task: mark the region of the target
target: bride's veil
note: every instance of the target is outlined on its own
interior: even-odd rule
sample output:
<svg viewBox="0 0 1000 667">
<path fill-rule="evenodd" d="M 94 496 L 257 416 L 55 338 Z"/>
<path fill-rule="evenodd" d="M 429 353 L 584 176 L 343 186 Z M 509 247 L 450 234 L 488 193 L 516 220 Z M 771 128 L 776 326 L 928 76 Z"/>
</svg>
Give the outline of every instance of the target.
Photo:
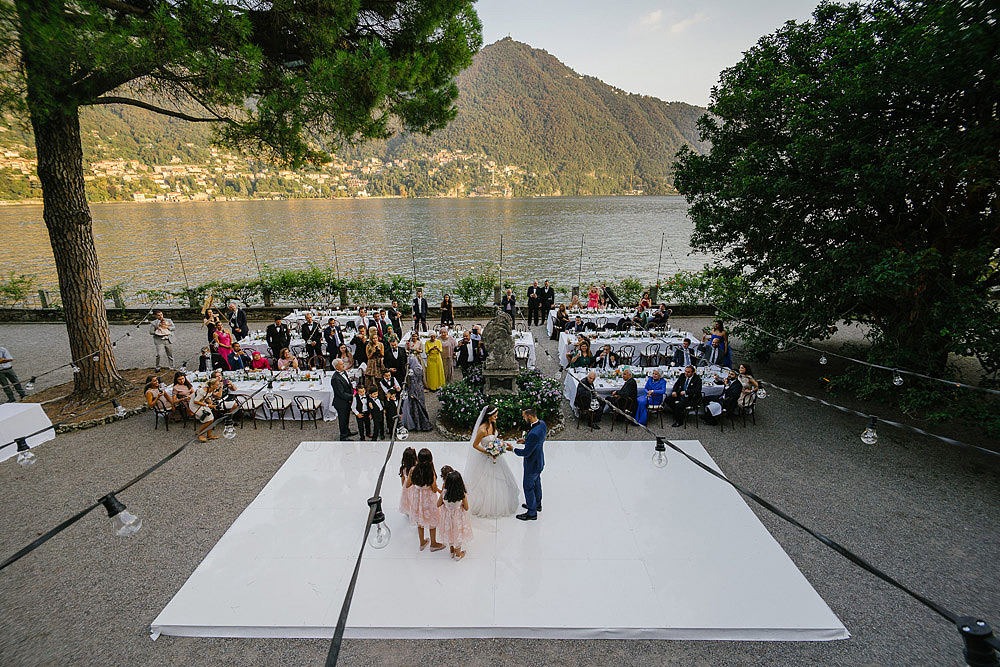
<svg viewBox="0 0 1000 667">
<path fill-rule="evenodd" d="M 474 444 L 480 427 L 483 422 L 486 413 L 490 405 L 485 405 L 482 409 L 474 426 L 472 432 L 469 443 L 470 447 Z"/>
</svg>

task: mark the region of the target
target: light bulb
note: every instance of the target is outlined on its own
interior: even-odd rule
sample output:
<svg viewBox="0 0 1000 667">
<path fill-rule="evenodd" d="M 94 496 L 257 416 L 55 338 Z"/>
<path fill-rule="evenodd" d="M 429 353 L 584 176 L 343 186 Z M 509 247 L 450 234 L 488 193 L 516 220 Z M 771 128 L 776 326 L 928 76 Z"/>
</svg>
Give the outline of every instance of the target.
<svg viewBox="0 0 1000 667">
<path fill-rule="evenodd" d="M 112 404 L 115 409 L 115 416 L 121 418 L 125 417 L 127 412 L 125 408 L 118 403 L 118 401 L 113 399 Z"/>
<path fill-rule="evenodd" d="M 96 363 L 97 362 L 99 362 L 100 358 L 99 353 L 97 353 L 95 352 L 92 357 L 92 361 Z"/>
<path fill-rule="evenodd" d="M 825 354 L 820 357 L 819 362 L 821 365 L 825 365 L 829 362 Z"/>
<path fill-rule="evenodd" d="M 187 370 L 187 361 L 183 361 L 185 362 L 182 362 L 180 369 L 181 372 L 186 372 Z"/>
<path fill-rule="evenodd" d="M 373 525 L 368 540 L 371 547 L 375 549 L 381 549 L 387 546 L 391 537 L 391 532 L 384 521 Z"/>
<path fill-rule="evenodd" d="M 785 349 L 785 342 L 783 341 L 778 341 L 777 346 L 777 350 L 781 351 Z"/>
<path fill-rule="evenodd" d="M 30 391 L 34 390 L 36 377 L 32 377 L 31 379 L 26 382 L 24 386 L 25 390 L 30 392 Z"/>
<path fill-rule="evenodd" d="M 666 451 L 665 442 L 663 438 L 657 438 L 657 439 L 652 458 L 652 464 L 658 468 L 663 468 L 667 466 L 668 462 Z"/>
<path fill-rule="evenodd" d="M 22 466 L 26 467 L 32 465 L 37 462 L 37 458 L 30 450 L 25 437 L 16 438 L 18 456 L 17 457 L 17 463 Z"/>
<path fill-rule="evenodd" d="M 590 403 L 590 410 L 593 412 L 597 412 L 600 408 L 600 403 L 598 399 L 597 398 L 593 398 Z"/>
<path fill-rule="evenodd" d="M 757 391 L 757 398 L 761 399 L 765 399 L 767 398 L 767 394 L 766 390 L 762 387 L 759 387 Z"/>
<path fill-rule="evenodd" d="M 862 442 L 867 445 L 872 445 L 876 444 L 878 437 L 875 427 L 876 423 L 876 419 L 872 417 L 864 431 L 862 432 L 861 437 Z"/>
<path fill-rule="evenodd" d="M 142 520 L 126 510 L 126 506 L 117 499 L 112 492 L 101 498 L 99 501 L 106 509 L 111 522 L 113 532 L 116 536 L 125 537 L 130 536 L 139 531 L 142 525 Z"/>
<path fill-rule="evenodd" d="M 407 440 L 409 435 L 408 431 L 405 427 L 399 426 L 396 430 L 396 436 L 397 440 Z"/>
<path fill-rule="evenodd" d="M 75 365 L 71 365 L 73 370 L 74 375 L 75 374 L 79 374 L 81 371 L 80 367 L 79 367 Z"/>
<path fill-rule="evenodd" d="M 232 417 L 227 414 L 225 417 L 225 424 L 223 432 L 223 436 L 227 439 L 233 439 L 236 437 L 236 433 L 235 428 L 232 421 Z"/>
<path fill-rule="evenodd" d="M 894 372 L 892 381 L 894 385 L 898 387 L 903 385 L 904 381 L 903 377 L 897 372 Z"/>
</svg>

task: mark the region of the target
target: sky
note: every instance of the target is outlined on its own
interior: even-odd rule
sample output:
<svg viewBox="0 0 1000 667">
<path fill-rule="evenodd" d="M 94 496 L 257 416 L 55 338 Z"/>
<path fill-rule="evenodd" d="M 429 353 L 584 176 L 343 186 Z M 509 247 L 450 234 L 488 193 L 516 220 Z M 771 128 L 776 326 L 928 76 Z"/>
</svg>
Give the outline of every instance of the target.
<svg viewBox="0 0 1000 667">
<path fill-rule="evenodd" d="M 788 20 L 808 20 L 818 0 L 703 0 L 696 2 L 677 0 L 619 0 L 615 2 L 588 0 L 478 0 L 476 7 L 483 24 L 484 46 L 510 35 L 513 39 L 547 51 L 579 73 L 593 76 L 629 92 L 650 95 L 668 101 L 680 101 L 705 106 L 721 70 L 737 63 L 744 51 Z"/>
</svg>

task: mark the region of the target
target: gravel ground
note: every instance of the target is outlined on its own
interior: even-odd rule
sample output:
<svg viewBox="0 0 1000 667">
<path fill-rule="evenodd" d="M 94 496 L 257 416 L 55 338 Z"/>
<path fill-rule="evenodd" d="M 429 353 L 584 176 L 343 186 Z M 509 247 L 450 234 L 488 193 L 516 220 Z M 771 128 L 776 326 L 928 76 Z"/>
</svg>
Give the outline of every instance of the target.
<svg viewBox="0 0 1000 667">
<path fill-rule="evenodd" d="M 163 637 L 154 643 L 148 637 L 149 624 L 302 439 L 337 438 L 335 422 L 313 431 L 246 428 L 236 438 L 193 447 L 120 497 L 145 523 L 134 539 L 112 539 L 103 513 L 97 510 L 0 575 L 0 665 L 316 665 L 323 661 L 329 642 L 316 640 L 208 639 Z M 958 613 L 981 616 L 1000 625 L 1000 579 L 996 575 L 996 557 L 1000 550 L 1000 466 L 994 460 L 883 426 L 875 447 L 860 443 L 861 420 L 772 390 L 759 405 L 758 425 L 720 433 L 718 428 L 667 430 L 669 436 L 699 439 L 726 474 Z M 760 518 L 851 632 L 850 640 L 821 643 L 750 642 L 485 640 L 423 641 L 347 640 L 341 655 L 343 665 L 440 663 L 478 665 L 496 664 L 871 665 L 962 665 L 961 644 L 956 631 L 925 608 L 855 567 L 814 540 L 761 510 Z M 153 431 L 149 413 L 117 423 L 64 435 L 36 450 L 41 462 L 28 470 L 8 462 L 0 468 L 8 508 L 0 519 L 0 556 L 9 555 L 60 521 L 156 461 L 191 436 L 192 430 Z M 22 379 L 63 361 L 66 335 L 62 325 L 0 325 L 0 343 L 12 350 Z M 791 352 L 754 367 L 758 377 L 815 395 L 820 392 L 815 354 Z M 148 366 L 153 349 L 144 328 L 116 348 L 121 367 Z M 205 337 L 197 325 L 179 323 L 175 349 L 195 356 Z M 973 443 L 996 445 L 956 424 L 938 431 Z M 641 432 L 618 428 L 595 433 L 600 439 L 644 439 Z M 590 439 L 594 435 L 571 422 L 556 439 Z M 65 370 L 39 380 L 41 388 L 71 379 Z M 555 363 L 539 350 L 538 359 L 546 373 L 557 374 Z M 534 333 L 554 357 L 555 347 L 537 327 Z M 707 320 L 693 319 L 676 323 L 697 331 Z M 434 417 L 437 401 L 429 394 L 428 407 Z M 840 342 L 858 332 L 844 330 Z M 113 337 L 127 329 L 115 325 Z M 883 406 L 864 406 L 886 414 Z M 834 360 L 823 372 L 836 371 Z"/>
</svg>

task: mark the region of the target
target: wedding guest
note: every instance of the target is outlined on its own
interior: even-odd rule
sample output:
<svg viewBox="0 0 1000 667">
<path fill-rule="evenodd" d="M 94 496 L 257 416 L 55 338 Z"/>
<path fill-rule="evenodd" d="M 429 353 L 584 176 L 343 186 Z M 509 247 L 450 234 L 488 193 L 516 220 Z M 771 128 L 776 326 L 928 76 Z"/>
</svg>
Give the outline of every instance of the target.
<svg viewBox="0 0 1000 667">
<path fill-rule="evenodd" d="M 540 302 L 541 314 L 541 323 L 547 323 L 548 319 L 549 313 L 554 304 L 555 297 L 555 293 L 548 280 L 545 280 L 541 292 Z"/>
<path fill-rule="evenodd" d="M 364 384 L 370 396 L 377 392 L 378 381 L 382 376 L 384 365 L 384 359 L 385 351 L 384 346 L 378 338 L 376 329 L 373 326 L 369 331 L 369 338 L 366 347 L 366 365 L 363 372 L 364 378 Z"/>
<path fill-rule="evenodd" d="M 345 343 L 340 344 L 337 355 L 334 360 L 334 365 L 339 359 L 343 364 L 345 371 L 353 369 L 355 360 L 354 354 L 353 354 Z"/>
<path fill-rule="evenodd" d="M 217 379 L 211 378 L 208 382 L 194 391 L 189 402 L 189 410 L 202 425 L 199 431 L 198 441 L 205 442 L 211 439 L 219 439 L 212 434 L 212 425 L 215 419 L 213 410 L 214 406 L 212 397 L 220 387 Z"/>
<path fill-rule="evenodd" d="M 178 416 L 182 413 L 189 415 L 188 403 L 194 391 L 194 389 L 184 372 L 177 372 L 174 376 L 172 394 L 174 409 Z"/>
<path fill-rule="evenodd" d="M 592 368 L 596 364 L 595 359 L 590 350 L 590 343 L 585 339 L 581 341 L 575 354 L 570 358 L 568 368 Z"/>
<path fill-rule="evenodd" d="M 300 334 L 305 343 L 306 359 L 310 359 L 314 356 L 321 356 L 323 339 L 320 324 L 313 321 L 312 313 L 305 313 L 305 320 L 300 328 Z"/>
<path fill-rule="evenodd" d="M 223 354 L 220 344 L 220 329 L 215 329 L 212 334 L 212 338 L 209 346 L 212 353 L 213 368 L 222 368 L 229 371 L 229 369 L 227 353 Z"/>
<path fill-rule="evenodd" d="M 583 308 L 583 306 L 578 293 L 572 294 L 570 302 L 568 306 L 570 310 Z"/>
<path fill-rule="evenodd" d="M 326 346 L 326 353 L 331 365 L 338 356 L 340 347 L 345 341 L 344 335 L 336 320 L 331 317 L 323 331 L 323 340 Z"/>
<path fill-rule="evenodd" d="M 604 344 L 595 358 L 595 367 L 603 370 L 607 370 L 617 368 L 620 362 L 618 355 L 613 352 L 610 344 Z"/>
<path fill-rule="evenodd" d="M 595 371 L 590 371 L 586 377 L 578 382 L 577 389 L 574 400 L 574 405 L 581 415 L 587 413 L 590 420 L 591 427 L 598 430 L 601 419 L 602 411 L 602 405 L 592 410 L 592 402 L 598 395 L 595 387 L 596 375 Z"/>
<path fill-rule="evenodd" d="M 206 372 L 212 370 L 214 366 L 213 355 L 209 347 L 203 347 L 199 359 L 199 372 Z"/>
<path fill-rule="evenodd" d="M 570 324 L 570 318 L 565 304 L 560 304 L 554 319 L 553 327 L 553 331 L 550 337 L 551 340 L 559 340 L 559 334 L 566 330 Z"/>
<path fill-rule="evenodd" d="M 174 402 L 173 398 L 161 385 L 158 377 L 154 375 L 147 376 L 144 392 L 146 403 L 149 408 L 157 411 L 170 413 L 174 408 Z"/>
<path fill-rule="evenodd" d="M 203 326 L 205 326 L 207 330 L 207 339 L 210 345 L 211 345 L 217 340 L 215 335 L 221 325 L 220 319 L 217 312 L 210 308 L 205 310 L 205 315 L 203 319 Z"/>
<path fill-rule="evenodd" d="M 400 345 L 396 336 L 391 336 L 389 342 L 389 346 L 386 348 L 383 363 L 385 369 L 391 371 L 396 381 L 402 384 L 406 381 L 407 363 L 407 353 Z"/>
<path fill-rule="evenodd" d="M 654 369 L 651 373 L 650 377 L 645 382 L 643 391 L 638 393 L 637 398 L 636 420 L 641 424 L 645 425 L 647 422 L 647 408 L 650 406 L 656 407 L 661 405 L 664 401 L 666 396 L 667 386 L 666 380 L 662 376 L 659 369 Z"/>
<path fill-rule="evenodd" d="M 727 367 L 732 367 L 732 361 L 729 346 L 729 336 L 728 332 L 725 328 L 722 320 L 716 320 L 713 324 L 713 328 L 707 335 L 702 338 L 703 342 L 707 342 L 709 344 L 713 344 L 715 340 L 720 340 L 720 346 L 722 350 L 722 356 L 721 365 Z"/>
<path fill-rule="evenodd" d="M 364 384 L 359 384 L 356 388 L 355 394 L 351 406 L 351 410 L 355 417 L 357 425 L 359 437 L 359 441 L 364 441 L 366 436 L 371 436 L 372 430 L 371 408 Z"/>
<path fill-rule="evenodd" d="M 454 308 L 452 300 L 449 294 L 445 294 L 440 306 L 440 323 L 442 326 L 449 325 L 454 325 Z"/>
<path fill-rule="evenodd" d="M 412 304 L 412 315 L 414 322 L 414 330 L 419 331 L 421 326 L 423 331 L 427 331 L 427 325 L 426 321 L 428 313 L 428 304 L 427 299 L 423 297 L 423 290 L 418 288 Z"/>
<path fill-rule="evenodd" d="M 650 326 L 653 326 L 661 328 L 666 328 L 669 320 L 669 316 L 672 312 L 672 310 L 668 309 L 665 304 L 660 304 L 659 308 L 655 311 L 649 320 Z"/>
<path fill-rule="evenodd" d="M 352 350 L 354 357 L 354 366 L 359 367 L 367 362 L 367 343 L 368 345 L 367 331 L 365 328 L 358 329 L 351 342 Z"/>
<path fill-rule="evenodd" d="M 247 352 L 243 350 L 239 342 L 233 343 L 232 352 L 227 361 L 230 370 L 247 370 L 252 368 L 253 364 L 253 358 Z"/>
<path fill-rule="evenodd" d="M 418 360 L 411 355 L 408 359 L 407 386 L 406 397 L 403 402 L 401 420 L 404 427 L 410 431 L 432 431 L 434 427 L 430 420 L 424 402 L 423 368 Z"/>
<path fill-rule="evenodd" d="M 14 389 L 21 399 L 25 398 L 26 393 L 22 386 L 18 377 L 13 368 L 13 363 L 14 359 L 10 352 L 4 347 L 0 345 L 0 384 L 3 388 L 9 402 L 15 402 Z"/>
<path fill-rule="evenodd" d="M 270 362 L 257 351 L 254 351 L 252 357 L 252 369 L 257 370 L 271 370 Z"/>
<path fill-rule="evenodd" d="M 566 326 L 565 331 L 572 333 L 581 333 L 587 330 L 585 323 L 580 315 L 576 315 L 575 320 Z"/>
<path fill-rule="evenodd" d="M 527 324 L 531 326 L 539 324 L 539 318 L 541 307 L 542 291 L 538 285 L 538 281 L 534 280 L 532 284 L 527 290 Z"/>
<path fill-rule="evenodd" d="M 367 309 L 363 307 L 359 307 L 358 314 L 353 321 L 354 327 L 356 331 L 367 331 L 369 325 L 369 321 L 367 313 Z"/>
<path fill-rule="evenodd" d="M 369 341 L 374 340 L 383 341 L 389 327 L 389 325 L 384 317 L 384 311 L 377 311 L 369 322 Z"/>
<path fill-rule="evenodd" d="M 372 440 L 377 441 L 382 440 L 385 436 L 385 423 L 384 418 L 385 408 L 376 384 L 376 389 L 371 392 L 366 392 L 372 423 Z"/>
<path fill-rule="evenodd" d="M 440 511 L 437 506 L 437 495 L 439 491 L 436 482 L 436 472 L 434 468 L 432 455 L 429 449 L 423 448 L 418 452 L 416 465 L 411 472 L 407 480 L 407 487 L 416 486 L 417 490 L 411 516 L 411 523 L 415 523 L 418 528 L 419 548 L 422 552 L 429 543 L 432 552 L 441 550 L 445 546 L 437 541 L 436 536 L 437 527 L 440 521 Z M 425 539 L 425 530 L 429 531 L 429 540 Z"/>
<path fill-rule="evenodd" d="M 275 318 L 274 323 L 268 326 L 266 330 L 266 340 L 271 352 L 272 357 L 278 359 L 282 350 L 289 347 L 291 342 L 291 334 L 288 326 L 284 324 L 283 320 L 280 316 Z"/>
<path fill-rule="evenodd" d="M 501 308 L 510 318 L 513 324 L 516 318 L 516 299 L 512 292 L 512 289 L 507 288 L 504 295 L 501 299 Z"/>
<path fill-rule="evenodd" d="M 405 346 L 405 350 L 409 358 L 416 358 L 420 363 L 422 367 L 424 363 L 424 347 L 420 340 L 419 334 L 415 331 L 413 331 Z"/>
<path fill-rule="evenodd" d="M 602 281 L 602 300 L 607 307 L 619 308 L 621 305 L 618 297 L 612 286 L 608 285 L 606 281 Z"/>
<path fill-rule="evenodd" d="M 648 315 L 645 306 L 639 305 L 635 314 L 631 319 L 632 322 L 637 329 L 647 329 Z"/>
<path fill-rule="evenodd" d="M 598 308 L 601 304 L 600 293 L 595 285 L 591 285 L 588 295 L 587 308 Z"/>
<path fill-rule="evenodd" d="M 457 362 L 463 373 L 463 377 L 468 376 L 469 368 L 483 360 L 480 354 L 480 343 L 472 340 L 471 333 L 467 331 L 463 333 L 463 338 L 457 353 Z"/>
<path fill-rule="evenodd" d="M 622 375 L 624 382 L 623 387 L 611 393 L 611 402 L 619 409 L 635 418 L 638 405 L 638 395 L 637 382 L 633 376 L 630 368 L 627 367 L 622 370 Z"/>
<path fill-rule="evenodd" d="M 418 487 L 414 486 L 407 486 L 407 480 L 413 468 L 416 466 L 417 460 L 416 450 L 412 447 L 408 447 L 403 450 L 399 471 L 399 475 L 402 489 L 400 498 L 399 511 L 410 518 L 413 511 L 413 506 L 415 502 L 415 497 Z"/>
<path fill-rule="evenodd" d="M 239 308 L 235 301 L 230 301 L 228 305 L 229 313 L 229 325 L 235 340 L 240 341 L 247 337 L 249 333 L 246 314 L 244 310 Z"/>
<path fill-rule="evenodd" d="M 700 377 L 695 374 L 694 367 L 689 365 L 685 368 L 684 375 L 680 376 L 674 384 L 670 394 L 666 399 L 667 405 L 671 408 L 674 418 L 673 427 L 679 427 L 683 425 L 688 409 L 697 405 L 702 393 L 702 382 Z"/>
<path fill-rule="evenodd" d="M 232 336 L 228 329 L 222 325 L 216 333 L 218 344 L 218 352 L 222 357 L 228 361 L 233 351 L 233 343 Z"/>
<path fill-rule="evenodd" d="M 684 338 L 681 347 L 675 349 L 673 354 L 672 365 L 683 367 L 689 365 L 694 365 L 698 359 L 698 355 L 695 349 L 691 348 L 691 340 L 688 338 Z"/>
<path fill-rule="evenodd" d="M 401 386 L 393 376 L 389 369 L 384 369 L 382 378 L 379 382 L 378 393 L 380 399 L 384 407 L 384 413 L 386 428 L 390 430 L 394 428 L 394 422 L 398 409 L 398 401 L 401 391 Z"/>
<path fill-rule="evenodd" d="M 387 310 L 387 315 L 397 337 L 402 336 L 401 321 L 401 316 L 397 300 L 393 299 L 391 303 L 391 307 Z"/>
<path fill-rule="evenodd" d="M 644 291 L 638 305 L 646 309 L 650 308 L 652 304 L 650 297 L 649 291 Z"/>
<path fill-rule="evenodd" d="M 469 512 L 469 506 L 464 482 L 460 473 L 452 470 L 444 479 L 444 488 L 437 502 L 440 512 L 439 532 L 441 541 L 450 548 L 451 557 L 459 562 L 467 554 L 463 547 L 473 540 L 473 534 Z"/>
<path fill-rule="evenodd" d="M 722 394 L 708 399 L 705 412 L 702 416 L 703 421 L 710 425 L 717 425 L 717 419 L 724 410 L 731 415 L 734 415 L 743 392 L 743 386 L 734 370 L 729 370 L 724 382 L 724 389 Z"/>
<path fill-rule="evenodd" d="M 164 365 L 161 360 L 166 360 L 166 366 L 172 368 L 174 363 L 172 348 L 173 338 L 172 332 L 175 330 L 175 326 L 171 319 L 164 317 L 162 311 L 156 311 L 153 320 L 150 324 L 149 332 L 153 339 L 156 353 L 156 369 L 157 373 Z"/>
<path fill-rule="evenodd" d="M 710 339 L 710 343 L 702 345 L 702 356 L 709 365 L 724 366 L 726 357 L 725 351 L 723 345 L 723 340 L 720 336 Z"/>
<path fill-rule="evenodd" d="M 232 398 L 236 391 L 235 383 L 232 380 L 225 378 L 222 370 L 217 369 L 211 373 L 210 378 L 216 380 L 216 388 L 213 396 L 215 400 L 215 408 L 221 412 L 230 410 L 235 406 L 235 402 Z"/>
<path fill-rule="evenodd" d="M 425 384 L 428 390 L 435 392 L 444 385 L 445 379 L 443 362 L 441 358 L 442 352 L 442 344 L 437 339 L 436 332 L 430 331 L 430 338 L 425 345 L 426 363 L 426 368 L 425 375 L 426 379 Z"/>
<path fill-rule="evenodd" d="M 348 376 L 342 360 L 337 358 L 334 362 L 334 372 L 331 377 L 331 386 L 334 395 L 333 406 L 337 413 L 337 419 L 339 426 L 340 441 L 349 441 L 354 433 L 350 431 L 349 422 L 354 396 L 353 384 Z"/>
<path fill-rule="evenodd" d="M 388 337 L 393 336 L 398 336 L 399 332 L 394 327 L 386 309 L 379 309 L 378 319 L 381 321 L 383 334 L 382 339 L 383 343 L 387 342 Z"/>
<path fill-rule="evenodd" d="M 299 365 L 298 360 L 293 356 L 290 350 L 286 347 L 281 350 L 277 362 L 277 371 L 294 370 L 299 370 Z"/>
<path fill-rule="evenodd" d="M 740 408 L 747 408 L 753 403 L 754 397 L 759 388 L 759 383 L 754 377 L 751 368 L 744 364 L 740 364 L 738 369 L 739 373 L 738 377 L 743 388 L 739 403 Z"/>
<path fill-rule="evenodd" d="M 441 328 L 440 335 L 440 341 L 442 348 L 442 352 L 441 357 L 444 370 L 444 380 L 445 384 L 452 382 L 456 351 L 458 342 L 450 333 L 450 329 L 446 326 Z"/>
</svg>

